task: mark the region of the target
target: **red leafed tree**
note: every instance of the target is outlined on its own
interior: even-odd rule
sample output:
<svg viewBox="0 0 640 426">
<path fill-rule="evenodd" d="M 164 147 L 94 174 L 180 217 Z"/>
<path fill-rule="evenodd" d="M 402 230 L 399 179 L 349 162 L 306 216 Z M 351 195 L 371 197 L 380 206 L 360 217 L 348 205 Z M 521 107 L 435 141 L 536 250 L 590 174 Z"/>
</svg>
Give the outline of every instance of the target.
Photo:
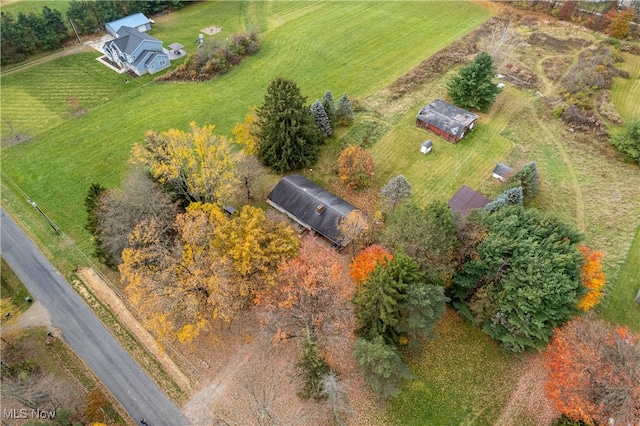
<svg viewBox="0 0 640 426">
<path fill-rule="evenodd" d="M 357 189 L 367 187 L 371 182 L 375 168 L 373 158 L 366 150 L 358 146 L 352 145 L 344 149 L 340 155 L 338 160 L 339 170 L 339 174 L 341 181 L 353 189 Z"/>
<path fill-rule="evenodd" d="M 304 330 L 308 327 L 321 339 L 330 337 L 344 332 L 344 328 L 352 315 L 350 300 L 352 296 L 352 286 L 341 259 L 336 251 L 324 245 L 317 238 L 306 238 L 302 242 L 298 257 L 282 262 L 278 270 L 277 285 L 259 294 L 254 301 L 257 305 L 265 306 L 270 312 L 270 321 L 276 327 L 278 337 L 298 337 L 303 335 Z"/>
<path fill-rule="evenodd" d="M 597 304 L 603 295 L 602 289 L 606 282 L 606 278 L 602 270 L 601 262 L 602 252 L 597 250 L 593 250 L 585 246 L 578 246 L 578 249 L 582 254 L 584 258 L 584 263 L 581 270 L 581 279 L 583 284 L 586 288 L 587 292 L 578 303 L 578 308 L 584 311 L 587 311 Z"/>
<path fill-rule="evenodd" d="M 393 259 L 393 255 L 383 246 L 375 244 L 368 247 L 363 250 L 356 256 L 354 258 L 351 264 L 350 275 L 355 284 L 360 284 L 364 283 L 373 271 L 376 265 L 381 264 L 385 264 Z"/>
<path fill-rule="evenodd" d="M 588 424 L 596 424 L 635 425 L 640 424 L 640 334 L 633 334 L 627 328 L 615 327 L 602 320 L 593 318 L 580 318 L 572 321 L 556 331 L 551 343 L 544 354 L 545 364 L 549 371 L 549 378 L 544 387 L 548 396 L 559 411 L 576 421 L 582 421 Z M 610 423 L 609 419 L 613 419 L 615 423 Z"/>
</svg>

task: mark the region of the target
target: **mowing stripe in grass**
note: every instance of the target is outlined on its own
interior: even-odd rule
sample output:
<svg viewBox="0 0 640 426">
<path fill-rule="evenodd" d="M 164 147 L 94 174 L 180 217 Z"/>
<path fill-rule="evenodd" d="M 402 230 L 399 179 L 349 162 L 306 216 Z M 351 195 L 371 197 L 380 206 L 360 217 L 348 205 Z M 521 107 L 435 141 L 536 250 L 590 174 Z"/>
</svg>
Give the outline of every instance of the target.
<svg viewBox="0 0 640 426">
<path fill-rule="evenodd" d="M 47 67 L 59 86 L 76 87 L 115 87 L 103 104 L 90 110 L 88 114 L 77 117 L 41 134 L 35 140 L 2 150 L 3 170 L 32 196 L 73 239 L 87 242 L 88 236 L 82 228 L 85 218 L 83 199 L 90 184 L 97 181 L 110 188 L 118 185 L 126 169 L 130 148 L 136 141 L 142 141 L 147 129 L 187 128 L 191 119 L 201 125 L 215 123 L 220 133 L 229 135 L 234 124 L 242 119 L 251 105 L 260 103 L 267 85 L 274 76 L 283 75 L 298 81 L 303 91 L 310 99 L 321 96 L 326 89 L 358 95 L 364 95 L 382 87 L 402 74 L 431 53 L 454 40 L 489 16 L 474 4 L 460 3 L 453 9 L 443 2 L 333 2 L 307 5 L 290 5 L 297 11 L 283 16 L 290 20 L 266 33 L 261 51 L 218 79 L 204 83 L 186 84 L 150 83 L 150 77 L 142 77 L 126 85 L 87 54 L 52 62 Z M 198 7 L 201 13 L 241 25 L 240 6 L 205 2 L 190 6 L 176 13 L 176 17 L 189 16 Z M 3 89 L 29 85 L 30 70 L 25 76 L 3 79 Z M 63 73 L 53 74 L 56 68 L 63 69 L 74 64 L 85 70 L 77 80 L 70 75 L 63 81 Z M 181 29 L 183 35 L 199 31 L 202 21 L 192 26 L 187 19 Z M 215 15 L 216 10 L 234 14 L 234 18 Z M 46 106 L 54 113 L 61 114 L 52 101 Z"/>
</svg>

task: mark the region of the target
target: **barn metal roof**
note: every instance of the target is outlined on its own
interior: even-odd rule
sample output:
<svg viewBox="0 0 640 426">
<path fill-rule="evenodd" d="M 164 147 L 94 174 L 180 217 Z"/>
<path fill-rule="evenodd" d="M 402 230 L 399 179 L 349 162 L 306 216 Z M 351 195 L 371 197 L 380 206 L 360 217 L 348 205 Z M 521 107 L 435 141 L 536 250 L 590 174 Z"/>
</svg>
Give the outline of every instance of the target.
<svg viewBox="0 0 640 426">
<path fill-rule="evenodd" d="M 473 209 L 480 208 L 484 208 L 491 200 L 483 195 L 464 185 L 463 185 L 449 201 L 448 203 L 452 211 L 460 213 L 462 215 L 466 215 Z"/>
<path fill-rule="evenodd" d="M 463 136 L 465 128 L 479 118 L 479 116 L 442 100 L 438 99 L 421 108 L 416 118 L 428 124 L 431 124 L 444 131 L 459 138 Z"/>
<path fill-rule="evenodd" d="M 136 13 L 111 22 L 105 24 L 106 27 L 114 32 L 118 32 L 119 29 L 124 26 L 133 27 L 138 27 L 146 24 L 151 23 L 150 19 L 146 17 L 143 13 Z"/>
<path fill-rule="evenodd" d="M 350 212 L 356 209 L 356 207 L 339 197 L 298 174 L 294 174 L 281 179 L 268 196 L 267 201 L 276 208 L 287 213 L 293 218 L 305 226 L 314 230 L 333 242 L 343 246 L 349 244 L 337 228 L 337 222 Z"/>
</svg>

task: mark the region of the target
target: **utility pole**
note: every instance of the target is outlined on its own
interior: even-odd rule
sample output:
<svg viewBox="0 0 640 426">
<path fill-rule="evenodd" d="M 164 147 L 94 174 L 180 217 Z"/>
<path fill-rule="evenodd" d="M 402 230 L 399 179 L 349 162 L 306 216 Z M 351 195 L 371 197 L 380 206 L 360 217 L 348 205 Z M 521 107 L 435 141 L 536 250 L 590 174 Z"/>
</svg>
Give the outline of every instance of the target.
<svg viewBox="0 0 640 426">
<path fill-rule="evenodd" d="M 69 21 L 71 25 L 73 30 L 74 30 L 74 34 L 75 34 L 77 39 L 80 44 L 81 42 L 81 41 L 75 26 L 71 18 L 68 18 Z"/>
<path fill-rule="evenodd" d="M 37 205 L 34 201 L 29 198 L 25 199 L 41 214 L 56 233 L 56 234 L 60 234 L 61 232 L 60 230 L 53 222 Z"/>
</svg>

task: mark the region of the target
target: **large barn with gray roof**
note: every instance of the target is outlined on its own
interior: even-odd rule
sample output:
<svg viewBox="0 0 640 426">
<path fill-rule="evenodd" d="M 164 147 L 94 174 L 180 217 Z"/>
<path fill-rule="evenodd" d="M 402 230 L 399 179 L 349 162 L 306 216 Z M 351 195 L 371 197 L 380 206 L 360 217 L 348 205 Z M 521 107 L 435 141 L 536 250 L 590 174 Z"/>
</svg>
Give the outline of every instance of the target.
<svg viewBox="0 0 640 426">
<path fill-rule="evenodd" d="M 428 105 L 422 107 L 416 117 L 416 126 L 429 130 L 446 140 L 456 143 L 465 136 L 465 134 L 473 128 L 479 116 L 475 114 L 441 100 L 437 99 Z"/>
<path fill-rule="evenodd" d="M 337 228 L 338 221 L 345 217 L 349 213 L 357 208 L 336 195 L 317 185 L 299 174 L 295 174 L 282 178 L 267 197 L 267 202 L 276 209 L 283 212 L 305 228 L 314 230 L 338 246 L 345 247 L 349 242 Z"/>
</svg>

